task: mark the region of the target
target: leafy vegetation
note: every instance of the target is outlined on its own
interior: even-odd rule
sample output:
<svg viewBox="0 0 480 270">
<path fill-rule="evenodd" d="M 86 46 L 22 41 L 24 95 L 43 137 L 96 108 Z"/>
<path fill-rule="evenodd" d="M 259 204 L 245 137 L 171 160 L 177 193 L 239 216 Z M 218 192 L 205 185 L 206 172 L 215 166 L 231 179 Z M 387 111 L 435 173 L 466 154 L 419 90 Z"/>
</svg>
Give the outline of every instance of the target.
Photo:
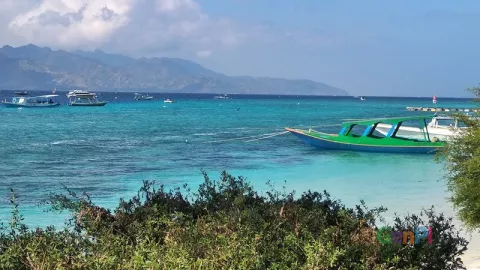
<svg viewBox="0 0 480 270">
<path fill-rule="evenodd" d="M 462 132 L 461 136 L 455 136 L 448 144 L 441 153 L 442 160 L 446 160 L 446 175 L 448 187 L 452 194 L 450 199 L 454 206 L 458 211 L 459 218 L 471 229 L 480 229 L 480 119 L 469 117 L 463 114 L 455 114 L 454 116 L 460 121 L 465 123 L 468 127 Z M 474 101 L 478 103 L 480 100 L 480 88 L 476 87 L 469 90 L 477 97 Z"/>
<path fill-rule="evenodd" d="M 52 227 L 31 230 L 21 224 L 15 192 L 12 197 L 13 209 L 11 223 L 3 226 L 0 238 L 0 265 L 2 269 L 464 269 L 460 257 L 466 249 L 467 243 L 452 224 L 451 220 L 434 213 L 433 209 L 425 210 L 419 215 L 396 217 L 393 229 L 403 231 L 412 230 L 419 225 L 431 226 L 433 231 L 433 242 L 429 245 L 425 239 L 416 245 L 382 244 L 376 239 L 376 221 L 386 209 L 382 207 L 370 209 L 362 202 L 354 208 L 348 208 L 339 201 L 331 198 L 330 194 L 308 191 L 296 197 L 294 192 L 278 191 L 272 185 L 270 191 L 260 194 L 242 177 L 235 178 L 224 171 L 219 180 L 212 180 L 204 173 L 204 181 L 196 192 L 192 192 L 185 186 L 185 192 L 178 188 L 168 191 L 163 187 L 155 188 L 154 183 L 146 181 L 136 196 L 129 200 L 121 200 L 117 208 L 112 212 L 94 204 L 86 194 L 80 195 L 68 190 L 68 194 L 52 194 L 46 202 L 55 210 L 69 210 L 72 214 L 70 226 L 63 230 L 57 230 Z"/>
</svg>

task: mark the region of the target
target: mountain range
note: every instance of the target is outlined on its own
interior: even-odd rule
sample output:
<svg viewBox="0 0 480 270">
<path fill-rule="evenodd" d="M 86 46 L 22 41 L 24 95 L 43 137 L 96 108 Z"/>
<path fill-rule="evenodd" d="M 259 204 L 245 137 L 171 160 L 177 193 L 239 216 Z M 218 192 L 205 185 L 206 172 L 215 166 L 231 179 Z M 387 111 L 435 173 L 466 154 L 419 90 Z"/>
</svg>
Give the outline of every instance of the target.
<svg viewBox="0 0 480 270">
<path fill-rule="evenodd" d="M 31 44 L 19 47 L 3 46 L 0 50 L 0 89 L 23 90 L 49 90 L 55 88 L 59 90 L 82 89 L 100 91 L 138 91 L 161 92 L 198 93 L 255 94 L 312 95 L 350 95 L 346 91 L 326 84 L 309 80 L 295 80 L 276 78 L 240 76 L 228 76 L 205 68 L 199 64 L 192 61 L 176 58 L 161 57 L 147 58 L 143 57 L 137 59 L 122 55 L 106 53 L 100 50 L 88 51 L 77 50 L 75 51 L 55 50 Z"/>
</svg>

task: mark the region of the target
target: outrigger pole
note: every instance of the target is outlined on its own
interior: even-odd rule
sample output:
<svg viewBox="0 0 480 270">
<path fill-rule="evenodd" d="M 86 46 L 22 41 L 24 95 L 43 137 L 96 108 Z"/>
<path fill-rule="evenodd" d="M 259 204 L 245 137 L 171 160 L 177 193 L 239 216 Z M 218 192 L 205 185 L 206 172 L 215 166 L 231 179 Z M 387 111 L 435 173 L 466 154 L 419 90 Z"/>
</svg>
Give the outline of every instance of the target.
<svg viewBox="0 0 480 270">
<path fill-rule="evenodd" d="M 429 135 L 428 129 L 427 126 L 426 120 L 424 117 L 423 122 L 424 137 L 426 141 L 428 137 L 428 141 L 431 141 Z"/>
</svg>

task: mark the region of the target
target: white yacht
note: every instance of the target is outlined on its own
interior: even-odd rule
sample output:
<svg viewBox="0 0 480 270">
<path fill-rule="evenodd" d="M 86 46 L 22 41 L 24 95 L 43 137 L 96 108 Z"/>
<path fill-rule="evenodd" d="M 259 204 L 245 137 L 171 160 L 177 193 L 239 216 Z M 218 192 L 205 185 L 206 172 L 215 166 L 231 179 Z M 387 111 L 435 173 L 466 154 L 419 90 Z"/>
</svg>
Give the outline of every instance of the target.
<svg viewBox="0 0 480 270">
<path fill-rule="evenodd" d="M 436 137 L 440 140 L 448 140 L 452 136 L 458 134 L 466 127 L 463 123 L 459 123 L 458 120 L 451 117 L 445 116 L 436 116 L 428 123 L 427 127 L 430 138 Z M 402 137 L 416 138 L 423 139 L 423 131 L 418 127 L 401 126 L 397 132 L 397 136 Z M 385 124 L 378 124 L 376 128 L 377 131 L 386 136 L 390 131 L 393 125 Z"/>
<path fill-rule="evenodd" d="M 66 96 L 69 98 L 77 96 L 93 96 L 97 95 L 95 93 L 91 93 L 85 90 L 72 90 L 68 92 Z"/>
</svg>

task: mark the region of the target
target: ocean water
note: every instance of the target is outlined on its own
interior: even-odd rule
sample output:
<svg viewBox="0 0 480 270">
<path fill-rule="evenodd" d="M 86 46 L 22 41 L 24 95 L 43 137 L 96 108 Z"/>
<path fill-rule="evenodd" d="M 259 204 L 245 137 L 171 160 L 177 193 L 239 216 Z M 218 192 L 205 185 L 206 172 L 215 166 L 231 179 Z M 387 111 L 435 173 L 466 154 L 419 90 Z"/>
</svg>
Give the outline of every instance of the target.
<svg viewBox="0 0 480 270">
<path fill-rule="evenodd" d="M 64 106 L 46 109 L 21 109 L 0 107 L 0 218 L 7 222 L 11 209 L 9 198 L 11 188 L 18 192 L 21 212 L 29 226 L 62 225 L 65 217 L 60 214 L 46 213 L 37 205 L 50 192 L 63 192 L 62 184 L 78 192 L 87 192 L 96 203 L 108 207 L 115 207 L 120 197 L 127 198 L 135 195 L 143 180 L 152 180 L 167 186 L 179 186 L 186 183 L 195 188 L 202 180 L 201 169 L 215 179 L 223 170 L 245 177 L 260 190 L 265 190 L 267 180 L 300 193 L 309 189 L 320 191 L 326 190 L 349 206 L 353 206 L 363 199 L 371 207 L 383 205 L 390 210 L 386 215 L 387 222 L 392 223 L 393 213 L 406 214 L 432 205 L 454 215 L 445 199 L 447 195 L 443 178 L 443 165 L 435 162 L 432 155 L 412 155 L 326 151 L 316 150 L 289 134 L 253 141 L 255 136 L 282 132 L 285 127 L 312 128 L 327 132 L 337 132 L 341 122 L 350 119 L 421 115 L 427 113 L 406 111 L 406 106 L 432 106 L 432 98 L 395 98 L 369 97 L 364 101 L 350 97 L 243 96 L 233 95 L 231 100 L 214 100 L 212 95 L 153 94 L 154 101 L 133 101 L 133 93 L 101 93 L 100 98 L 111 102 L 103 107 L 74 107 Z M 438 107 L 473 107 L 468 100 L 438 98 Z M 174 98 L 178 103 L 164 104 L 163 98 Z M 0 99 L 10 96 L 11 92 L 1 91 Z"/>
</svg>

